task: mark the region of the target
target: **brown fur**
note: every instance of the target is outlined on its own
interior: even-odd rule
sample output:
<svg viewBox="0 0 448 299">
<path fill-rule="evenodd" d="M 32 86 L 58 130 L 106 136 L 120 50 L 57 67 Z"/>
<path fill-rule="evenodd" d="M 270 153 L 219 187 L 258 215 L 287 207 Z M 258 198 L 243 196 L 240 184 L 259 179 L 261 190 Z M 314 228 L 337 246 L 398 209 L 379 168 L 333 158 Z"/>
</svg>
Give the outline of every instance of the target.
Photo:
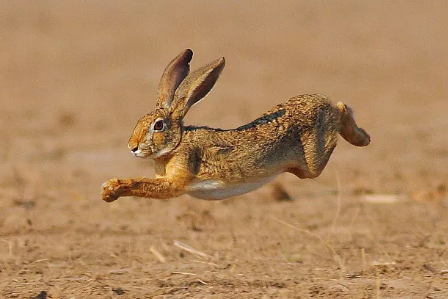
<svg viewBox="0 0 448 299">
<path fill-rule="evenodd" d="M 122 196 L 136 196 L 161 199 L 175 197 L 185 193 L 208 199 L 221 199 L 233 194 L 233 186 L 238 194 L 252 190 L 258 186 L 246 187 L 253 183 L 257 184 L 282 172 L 290 172 L 300 178 L 314 178 L 320 175 L 336 145 L 338 134 L 351 143 L 357 146 L 367 146 L 370 141 L 369 135 L 362 129 L 357 126 L 350 108 L 341 102 L 334 105 L 324 95 L 303 95 L 292 98 L 276 106 L 259 118 L 248 124 L 232 130 L 224 130 L 205 127 L 184 126 L 182 121 L 189 108 L 203 98 L 214 85 L 224 66 L 224 58 L 220 58 L 188 75 L 190 62 L 192 54 L 191 50 L 185 50 L 170 63 L 166 69 L 160 83 L 157 108 L 139 120 L 129 141 L 129 147 L 136 156 L 154 158 L 157 178 L 113 179 L 104 183 L 102 194 L 104 200 L 110 202 Z M 161 131 L 155 130 L 155 123 L 162 119 L 165 128 Z"/>
</svg>

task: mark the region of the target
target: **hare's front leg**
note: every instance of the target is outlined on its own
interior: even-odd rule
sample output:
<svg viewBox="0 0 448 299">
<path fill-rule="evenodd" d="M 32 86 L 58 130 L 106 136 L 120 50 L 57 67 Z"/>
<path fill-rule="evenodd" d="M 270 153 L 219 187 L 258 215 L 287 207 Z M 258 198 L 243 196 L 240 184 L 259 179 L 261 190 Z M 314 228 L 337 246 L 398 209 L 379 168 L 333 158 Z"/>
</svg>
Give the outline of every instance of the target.
<svg viewBox="0 0 448 299">
<path fill-rule="evenodd" d="M 104 201 L 111 202 L 123 196 L 131 196 L 144 197 L 158 199 L 165 199 L 175 197 L 181 195 L 184 191 L 182 185 L 166 178 L 157 178 L 153 179 L 147 178 L 139 178 L 135 179 L 111 179 L 105 182 L 102 186 L 102 198 Z"/>
</svg>

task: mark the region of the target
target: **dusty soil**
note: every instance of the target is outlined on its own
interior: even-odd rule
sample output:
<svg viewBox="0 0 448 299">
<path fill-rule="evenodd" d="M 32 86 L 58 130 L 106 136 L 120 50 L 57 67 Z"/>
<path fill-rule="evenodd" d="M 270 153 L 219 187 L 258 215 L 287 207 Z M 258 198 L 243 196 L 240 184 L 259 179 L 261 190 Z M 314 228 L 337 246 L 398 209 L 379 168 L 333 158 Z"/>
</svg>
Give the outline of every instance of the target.
<svg viewBox="0 0 448 299">
<path fill-rule="evenodd" d="M 390 1 L 303 1 L 243 2 L 182 1 L 135 3 L 107 1 L 3 1 L 0 5 L 0 105 L 0 161 L 0 296 L 6 298 L 338 298 L 448 298 L 448 129 L 448 69 L 448 2 Z M 210 96 L 190 111 L 186 123 L 231 128 L 244 124 L 289 97 L 303 93 L 323 93 L 354 106 L 358 122 L 373 136 L 371 146 L 358 149 L 341 140 L 322 176 L 314 180 L 300 180 L 289 174 L 280 175 L 275 184 L 227 201 L 207 202 L 185 196 L 165 201 L 126 197 L 109 204 L 100 199 L 101 182 L 113 177 L 152 176 L 151 162 L 134 158 L 127 149 L 127 140 L 137 119 L 154 106 L 158 79 L 168 61 L 187 46 L 195 51 L 193 68 L 223 55 L 227 60 L 226 70 Z M 278 200 L 279 189 L 284 189 L 292 199 L 288 201 Z"/>
</svg>

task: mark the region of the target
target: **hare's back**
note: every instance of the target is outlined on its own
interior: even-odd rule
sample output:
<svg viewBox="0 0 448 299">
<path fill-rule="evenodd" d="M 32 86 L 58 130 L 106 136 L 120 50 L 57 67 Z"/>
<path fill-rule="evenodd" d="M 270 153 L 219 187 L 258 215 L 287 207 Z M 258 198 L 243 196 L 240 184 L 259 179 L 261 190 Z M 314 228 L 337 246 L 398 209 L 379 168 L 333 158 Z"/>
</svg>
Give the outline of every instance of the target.
<svg viewBox="0 0 448 299">
<path fill-rule="evenodd" d="M 339 126 L 339 113 L 337 109 L 326 96 L 318 94 L 312 94 L 308 95 L 301 95 L 291 98 L 284 102 L 274 107 L 269 111 L 263 114 L 260 118 L 249 124 L 242 127 L 248 127 L 257 122 L 256 126 L 263 127 L 273 127 L 273 129 L 284 128 L 288 128 L 288 131 L 295 131 L 302 132 L 315 127 L 317 125 L 322 125 L 329 124 L 335 127 Z M 261 124 L 261 121 L 266 122 L 267 126 Z"/>
<path fill-rule="evenodd" d="M 338 113 L 335 106 L 332 103 L 326 96 L 318 94 L 312 94 L 310 95 L 301 95 L 291 98 L 282 104 L 279 105 L 279 109 L 285 109 L 289 111 L 291 115 L 304 121 L 308 120 L 313 122 L 316 118 L 323 114 L 334 115 L 336 116 Z"/>
</svg>

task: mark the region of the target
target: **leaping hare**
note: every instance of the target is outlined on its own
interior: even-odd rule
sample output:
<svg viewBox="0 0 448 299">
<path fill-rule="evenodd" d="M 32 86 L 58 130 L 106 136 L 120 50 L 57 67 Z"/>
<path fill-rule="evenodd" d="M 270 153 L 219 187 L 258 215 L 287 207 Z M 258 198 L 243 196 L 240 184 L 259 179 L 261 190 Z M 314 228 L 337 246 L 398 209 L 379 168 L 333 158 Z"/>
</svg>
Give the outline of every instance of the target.
<svg viewBox="0 0 448 299">
<path fill-rule="evenodd" d="M 320 175 L 336 145 L 338 132 L 346 140 L 355 146 L 367 146 L 370 141 L 369 135 L 361 128 L 357 126 L 350 108 L 340 101 L 335 106 L 324 95 L 300 95 L 280 104 L 250 123 L 231 130 L 214 129 L 208 127 L 184 126 L 183 119 L 190 108 L 208 94 L 217 80 L 225 64 L 224 58 L 220 58 L 189 74 L 189 64 L 193 54 L 188 48 L 172 60 L 162 75 L 157 96 L 157 107 L 138 121 L 127 146 L 136 157 L 154 159 L 156 178 L 112 179 L 102 184 L 102 199 L 111 202 L 123 196 L 135 196 L 159 199 L 170 198 L 185 194 L 204 199 L 221 199 L 249 192 L 265 184 L 281 173 L 289 172 L 300 178 L 315 178 Z"/>
</svg>

